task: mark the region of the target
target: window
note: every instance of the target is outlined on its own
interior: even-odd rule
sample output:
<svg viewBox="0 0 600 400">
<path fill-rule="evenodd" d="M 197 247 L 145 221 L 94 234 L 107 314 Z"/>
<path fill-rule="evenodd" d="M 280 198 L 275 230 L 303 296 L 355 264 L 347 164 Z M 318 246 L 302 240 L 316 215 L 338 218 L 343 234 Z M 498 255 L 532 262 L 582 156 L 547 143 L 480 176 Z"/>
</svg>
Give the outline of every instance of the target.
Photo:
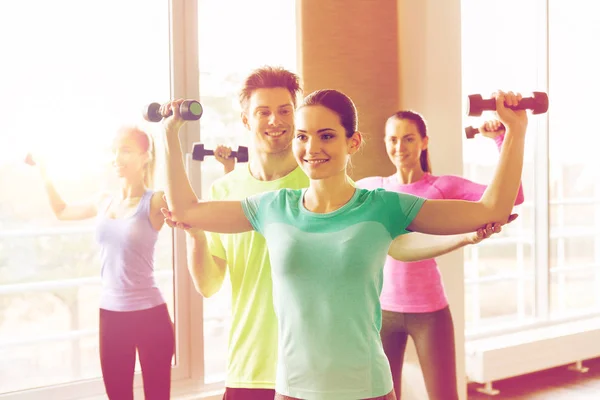
<svg viewBox="0 0 600 400">
<path fill-rule="evenodd" d="M 0 394 L 10 392 L 88 380 L 93 380 L 101 394 L 101 373 L 98 352 L 98 306 L 100 287 L 99 251 L 95 242 L 94 221 L 60 222 L 52 215 L 38 171 L 23 162 L 26 153 L 32 150 L 47 159 L 49 173 L 63 199 L 68 202 L 84 201 L 102 189 L 115 189 L 108 148 L 113 135 L 121 124 L 138 123 L 152 132 L 156 128 L 143 122 L 141 115 L 142 105 L 155 101 L 163 101 L 170 97 L 169 23 L 169 1 L 118 1 L 88 2 L 56 0 L 49 2 L 0 2 L 0 33 L 3 61 L 0 66 L 0 106 L 4 114 L 0 136 L 0 179 L 3 188 L 0 192 L 0 361 Z M 172 233 L 170 229 L 162 229 L 156 255 L 157 280 L 174 317 Z M 165 186 L 159 178 L 156 187 Z"/>
<path fill-rule="evenodd" d="M 540 132 L 534 115 L 530 120 L 527 136 L 526 155 L 522 183 L 526 202 L 516 208 L 519 218 L 497 236 L 465 250 L 465 263 L 466 323 L 467 331 L 498 325 L 521 323 L 534 317 L 535 299 L 535 245 L 539 232 L 535 232 L 535 217 L 534 213 L 536 185 L 534 148 L 536 135 Z M 535 50 L 541 45 L 538 39 L 540 1 L 520 2 L 516 0 L 487 2 L 463 1 L 462 31 L 463 95 L 480 94 L 487 99 L 496 89 L 519 91 L 528 96 L 533 91 L 546 91 L 539 69 L 543 62 Z M 465 139 L 463 148 L 465 177 L 479 183 L 489 183 L 498 160 L 499 152 L 495 143 L 487 138 L 478 135 L 473 139 Z M 464 117 L 464 126 L 477 126 L 488 118 L 494 117 L 491 113 L 484 112 L 481 117 Z M 513 30 L 496 29 L 493 21 L 511 21 L 511 25 L 520 27 Z"/>
<path fill-rule="evenodd" d="M 213 149 L 221 143 L 235 150 L 240 146 L 248 146 L 248 132 L 241 123 L 238 93 L 244 79 L 252 69 L 265 65 L 277 65 L 296 72 L 296 42 L 295 1 L 261 0 L 249 2 L 241 2 L 234 0 L 199 0 L 198 11 L 200 90 L 201 101 L 205 110 L 200 123 L 200 139 L 207 149 Z M 225 374 L 231 307 L 231 286 L 227 277 L 221 291 L 211 298 L 204 300 L 204 320 L 205 376 L 206 382 L 222 380 Z M 207 157 L 201 166 L 202 193 L 205 198 L 213 181 L 223 175 L 223 167 L 212 157 Z"/>
<path fill-rule="evenodd" d="M 468 337 L 475 337 L 521 326 L 548 323 L 551 319 L 572 317 L 600 311 L 600 198 L 599 162 L 593 153 L 593 147 L 586 144 L 593 136 L 590 120 L 582 117 L 593 115 L 600 105 L 594 94 L 599 85 L 593 77 L 600 66 L 588 49 L 600 32 L 598 13 L 589 11 L 590 3 L 580 1 L 564 4 L 560 1 L 542 0 L 523 2 L 517 0 L 480 2 L 475 0 L 464 0 L 462 4 L 462 27 L 463 87 L 464 95 L 479 93 L 487 97 L 496 89 L 519 91 L 529 96 L 533 90 L 549 92 L 550 109 L 548 114 L 529 117 L 523 183 L 525 203 L 515 209 L 521 216 L 499 235 L 465 250 L 466 325 Z M 498 159 L 496 146 L 484 137 L 464 141 L 464 160 L 465 176 L 480 183 L 489 182 Z M 464 117 L 465 126 L 476 125 L 485 118 L 485 114 L 480 118 Z M 517 29 L 497 29 L 496 24 L 508 22 Z"/>
<path fill-rule="evenodd" d="M 552 112 L 549 116 L 549 216 L 549 252 L 550 312 L 553 317 L 558 317 L 600 310 L 600 191 L 600 163 L 592 144 L 598 134 L 593 127 L 593 116 L 600 107 L 600 101 L 595 94 L 600 88 L 600 84 L 596 77 L 600 68 L 600 62 L 590 47 L 600 35 L 600 18 L 597 6 L 581 0 L 566 3 L 559 1 L 549 0 L 549 81 L 552 94 Z"/>
</svg>

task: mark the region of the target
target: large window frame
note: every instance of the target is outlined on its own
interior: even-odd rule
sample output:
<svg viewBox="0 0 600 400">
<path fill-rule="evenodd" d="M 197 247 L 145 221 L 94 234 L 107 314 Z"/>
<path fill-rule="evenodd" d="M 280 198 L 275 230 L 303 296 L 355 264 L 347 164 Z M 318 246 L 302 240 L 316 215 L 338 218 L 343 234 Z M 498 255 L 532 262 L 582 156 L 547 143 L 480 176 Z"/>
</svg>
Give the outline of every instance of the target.
<svg viewBox="0 0 600 400">
<path fill-rule="evenodd" d="M 205 384 L 204 367 L 203 297 L 195 291 L 187 269 L 185 232 L 176 229 L 172 234 L 173 258 L 174 314 L 176 341 L 175 359 L 177 361 L 172 370 L 172 397 L 176 398 L 195 393 L 204 398 L 208 398 L 219 393 L 225 385 L 223 381 Z M 197 31 L 198 17 L 198 7 L 197 0 L 169 0 L 164 2 L 168 10 L 170 36 L 170 70 L 171 98 L 199 98 L 198 47 Z M 102 379 L 96 378 L 8 393 L 0 394 L 2 400 L 18 400 L 47 398 L 74 399 L 93 399 L 106 397 Z M 52 287 L 80 286 L 86 284 L 99 284 L 101 278 L 95 277 L 5 286 L 0 289 L 1 293 L 11 293 L 26 290 L 47 290 Z M 182 129 L 180 138 L 183 152 L 188 160 L 192 150 L 192 143 L 199 141 L 199 122 L 187 123 Z M 200 177 L 201 172 L 196 166 L 192 169 L 188 163 L 187 170 L 197 194 L 201 193 Z M 54 234 L 70 232 L 69 227 L 46 232 L 12 232 L 11 235 L 31 235 Z M 136 372 L 134 380 L 135 397 L 143 396 L 141 373 Z M 68 333 L 63 337 L 47 338 L 49 340 L 64 340 L 68 336 L 77 337 L 96 334 L 92 331 L 81 331 L 75 335 Z"/>
<path fill-rule="evenodd" d="M 493 276 L 469 278 L 465 279 L 465 287 L 474 287 L 474 293 L 478 292 L 479 284 L 487 282 L 516 281 L 519 295 L 529 279 L 533 280 L 534 290 L 533 315 L 526 317 L 519 312 L 518 321 L 505 321 L 505 317 L 490 318 L 484 325 L 466 329 L 465 338 L 470 341 L 519 332 L 531 329 L 547 327 L 561 323 L 580 321 L 600 316 L 600 307 L 578 311 L 572 311 L 559 315 L 551 313 L 551 297 L 557 294 L 551 292 L 551 284 L 552 274 L 564 272 L 565 267 L 553 267 L 550 257 L 551 240 L 556 239 L 560 240 L 570 236 L 568 232 L 561 233 L 551 227 L 551 206 L 565 206 L 571 204 L 587 204 L 591 202 L 597 205 L 598 199 L 579 199 L 551 200 L 550 195 L 550 150 L 551 130 L 549 113 L 529 117 L 529 125 L 537 128 L 533 146 L 534 158 L 533 168 L 535 176 L 532 195 L 525 194 L 525 203 L 518 208 L 532 208 L 533 222 L 532 232 L 523 231 L 509 237 L 493 238 L 474 247 L 465 249 L 475 261 L 469 265 L 465 265 L 465 270 L 477 268 L 477 255 L 481 247 L 501 245 L 508 242 L 516 244 L 518 256 L 520 246 L 533 244 L 534 260 L 533 276 L 529 277 L 522 271 L 515 274 L 498 274 Z M 552 105 L 552 86 L 549 73 L 550 49 L 550 0 L 536 0 L 538 29 L 535 36 L 537 67 L 537 78 L 536 87 L 549 93 L 550 105 Z M 476 315 L 481 309 L 480 302 L 476 299 L 465 306 L 470 308 Z M 568 270 L 587 270 L 598 267 L 597 264 Z M 520 297 L 517 301 L 518 310 L 523 309 Z M 473 166 L 469 163 L 464 163 L 465 172 Z M 600 279 L 600 272 L 596 271 L 596 280 Z M 518 229 L 518 227 L 508 226 L 509 230 Z M 595 190 L 596 195 L 600 191 L 597 186 Z"/>
</svg>

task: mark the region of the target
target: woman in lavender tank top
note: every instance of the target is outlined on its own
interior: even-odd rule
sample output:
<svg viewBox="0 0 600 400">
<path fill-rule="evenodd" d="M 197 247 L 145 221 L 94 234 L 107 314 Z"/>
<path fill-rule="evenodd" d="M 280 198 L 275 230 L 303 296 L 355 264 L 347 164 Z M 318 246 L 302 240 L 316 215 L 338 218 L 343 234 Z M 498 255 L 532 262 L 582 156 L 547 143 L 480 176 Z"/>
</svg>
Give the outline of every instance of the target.
<svg viewBox="0 0 600 400">
<path fill-rule="evenodd" d="M 412 337 L 417 351 L 427 390 L 430 399 L 458 399 L 456 383 L 456 366 L 453 321 L 439 271 L 434 259 L 412 262 L 404 262 L 388 257 L 384 269 L 384 281 L 381 295 L 382 317 L 381 339 L 391 367 L 396 395 L 401 394 L 401 376 L 405 350 L 408 336 Z M 385 142 L 388 155 L 398 172 L 388 177 L 369 177 L 358 181 L 357 186 L 368 189 L 382 188 L 387 190 L 415 195 L 429 199 L 449 199 L 478 201 L 488 187 L 457 176 L 448 175 L 432 176 L 428 150 L 429 139 L 425 121 L 418 113 L 411 111 L 399 111 L 388 119 L 385 129 Z M 492 120 L 485 123 L 479 128 L 483 136 L 492 138 L 501 149 L 505 133 L 499 121 Z M 518 189 L 515 205 L 523 203 L 522 187 Z"/>
<path fill-rule="evenodd" d="M 160 210 L 166 206 L 162 192 L 155 192 L 150 189 L 154 172 L 155 156 L 153 141 L 150 135 L 135 127 L 123 127 L 113 141 L 113 166 L 120 181 L 120 191 L 113 195 L 102 194 L 87 204 L 68 204 L 60 197 L 42 164 L 38 163 L 52 210 L 59 220 L 79 220 L 97 218 L 97 238 L 101 252 L 102 293 L 100 302 L 99 333 L 100 360 L 105 388 L 109 399 L 132 400 L 134 372 L 137 351 L 142 370 L 145 398 L 160 400 L 170 398 L 171 363 L 174 352 L 174 339 L 173 324 L 163 297 L 154 279 L 154 252 L 158 234 L 164 223 L 164 218 Z"/>
</svg>

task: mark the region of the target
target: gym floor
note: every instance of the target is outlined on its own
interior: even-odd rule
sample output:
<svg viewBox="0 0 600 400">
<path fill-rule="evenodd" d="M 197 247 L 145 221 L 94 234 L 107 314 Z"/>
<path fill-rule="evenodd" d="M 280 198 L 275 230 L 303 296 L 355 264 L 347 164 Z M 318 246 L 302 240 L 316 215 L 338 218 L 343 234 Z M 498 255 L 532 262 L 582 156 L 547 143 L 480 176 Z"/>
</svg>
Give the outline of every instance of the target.
<svg viewBox="0 0 600 400">
<path fill-rule="evenodd" d="M 600 358 L 591 360 L 586 361 L 582 364 L 589 369 L 587 373 L 580 373 L 570 370 L 565 366 L 493 383 L 494 388 L 500 390 L 499 394 L 494 397 L 477 392 L 476 388 L 482 385 L 470 384 L 468 391 L 468 400 L 539 400 L 600 400 Z"/>
</svg>

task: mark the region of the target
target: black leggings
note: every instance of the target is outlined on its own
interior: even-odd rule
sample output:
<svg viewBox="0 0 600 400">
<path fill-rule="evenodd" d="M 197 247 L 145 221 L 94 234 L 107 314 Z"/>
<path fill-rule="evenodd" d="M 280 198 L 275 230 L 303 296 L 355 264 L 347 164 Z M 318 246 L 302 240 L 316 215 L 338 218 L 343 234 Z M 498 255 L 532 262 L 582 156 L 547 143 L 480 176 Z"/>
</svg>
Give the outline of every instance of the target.
<svg viewBox="0 0 600 400">
<path fill-rule="evenodd" d="M 174 352 L 174 334 L 173 325 L 166 304 L 140 311 L 118 312 L 100 309 L 100 359 L 105 388 L 109 399 L 114 400 L 133 400 L 133 382 L 137 348 L 142 372 L 145 400 L 161 400 L 170 399 L 171 363 Z"/>
<path fill-rule="evenodd" d="M 384 349 L 390 364 L 397 399 L 401 399 L 401 378 L 405 351 L 408 335 L 412 338 L 415 345 L 428 394 L 430 400 L 458 400 L 458 395 L 456 381 L 456 366 L 454 333 L 452 316 L 449 307 L 438 311 L 423 313 L 398 313 L 383 310 L 381 336 Z"/>
</svg>

